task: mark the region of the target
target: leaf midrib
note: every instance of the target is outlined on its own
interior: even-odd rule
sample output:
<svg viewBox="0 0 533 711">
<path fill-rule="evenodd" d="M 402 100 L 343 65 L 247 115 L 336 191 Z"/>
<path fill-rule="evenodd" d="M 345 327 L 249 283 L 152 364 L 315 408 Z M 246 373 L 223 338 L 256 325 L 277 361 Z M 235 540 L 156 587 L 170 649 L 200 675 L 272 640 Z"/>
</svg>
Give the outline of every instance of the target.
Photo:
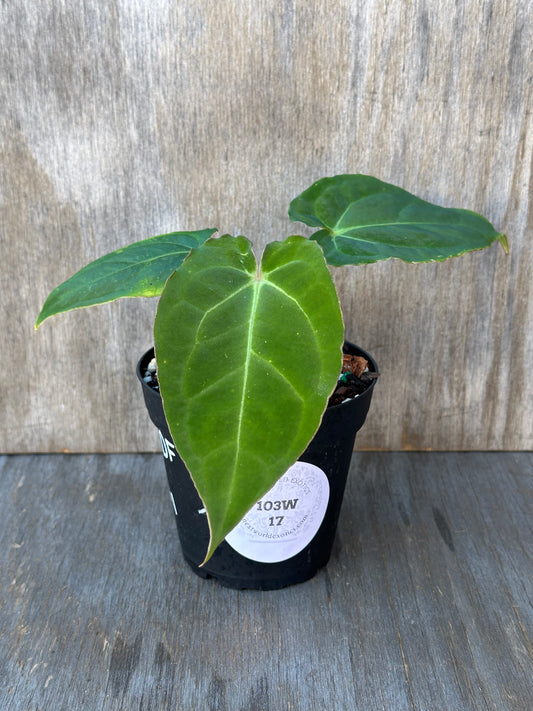
<svg viewBox="0 0 533 711">
<path fill-rule="evenodd" d="M 234 460 L 233 470 L 231 474 L 230 483 L 228 487 L 228 495 L 226 498 L 226 513 L 229 507 L 228 503 L 231 499 L 232 494 L 234 487 L 241 447 L 241 435 L 243 420 L 243 416 L 245 405 L 245 400 L 249 375 L 249 367 L 251 354 L 253 351 L 252 346 L 253 334 L 259 294 L 264 282 L 261 281 L 259 273 L 252 283 L 253 297 L 248 329 L 246 349 L 245 364 L 238 419 L 237 434 L 236 440 L 237 444 Z"/>
<path fill-rule="evenodd" d="M 394 228 L 402 226 L 433 227 L 441 228 L 451 226 L 456 228 L 459 223 L 445 223 L 422 221 L 417 222 L 409 221 L 396 222 L 376 223 L 371 223 L 363 225 L 352 225 L 344 229 L 337 229 L 337 227 L 330 227 L 323 223 L 324 228 L 330 232 L 334 236 L 345 236 L 347 232 L 368 229 L 384 227 Z M 356 236 L 354 239 L 358 239 Z"/>
<path fill-rule="evenodd" d="M 267 279 L 262 279 L 259 272 L 252 282 L 253 296 L 250 314 L 245 353 L 243 383 L 238 417 L 237 434 L 236 439 L 237 445 L 235 453 L 233 469 L 228 490 L 228 495 L 226 501 L 226 511 L 228 507 L 227 503 L 230 498 L 237 472 L 237 468 L 239 460 L 241 448 L 241 435 L 244 418 L 245 403 L 248 384 L 250 363 L 252 354 L 258 356 L 252 347 L 255 324 L 255 319 L 260 293 L 263 287 L 267 285 L 282 293 L 285 298 L 289 299 L 295 303 L 306 318 L 309 324 L 312 325 L 310 319 L 296 299 L 279 286 Z M 276 369 L 276 372 L 287 382 L 288 382 L 283 374 Z M 295 390 L 293 385 L 289 383 L 297 396 L 301 398 L 301 395 Z M 246 287 L 241 287 L 238 291 L 234 293 L 230 296 L 234 296 Z"/>
</svg>

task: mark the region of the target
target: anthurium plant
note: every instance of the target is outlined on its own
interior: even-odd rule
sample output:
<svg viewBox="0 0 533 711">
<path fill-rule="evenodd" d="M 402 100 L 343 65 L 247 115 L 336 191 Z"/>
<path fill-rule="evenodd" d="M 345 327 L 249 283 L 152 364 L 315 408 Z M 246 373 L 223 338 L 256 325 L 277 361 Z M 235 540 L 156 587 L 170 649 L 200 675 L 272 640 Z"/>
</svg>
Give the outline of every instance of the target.
<svg viewBox="0 0 533 711">
<path fill-rule="evenodd" d="M 36 327 L 52 315 L 125 297 L 160 297 L 155 320 L 154 335 L 159 384 L 168 426 L 176 447 L 188 469 L 206 509 L 210 532 L 206 561 L 231 530 L 303 452 L 316 431 L 340 373 L 344 335 L 340 305 L 328 266 L 361 265 L 395 257 L 408 262 L 440 261 L 486 247 L 498 239 L 507 252 L 507 239 L 479 214 L 431 204 L 397 187 L 365 175 L 341 175 L 319 180 L 290 203 L 289 217 L 317 229 L 309 238 L 294 236 L 268 244 L 259 262 L 248 239 L 226 235 L 214 238 L 215 229 L 165 234 L 131 244 L 91 262 L 50 293 L 37 319 Z"/>
</svg>

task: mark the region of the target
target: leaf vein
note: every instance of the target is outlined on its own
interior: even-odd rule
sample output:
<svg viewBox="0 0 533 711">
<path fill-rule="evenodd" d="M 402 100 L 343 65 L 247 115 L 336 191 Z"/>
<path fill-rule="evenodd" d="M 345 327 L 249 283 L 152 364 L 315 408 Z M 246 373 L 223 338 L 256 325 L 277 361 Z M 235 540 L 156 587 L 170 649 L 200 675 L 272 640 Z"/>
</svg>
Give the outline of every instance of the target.
<svg viewBox="0 0 533 711">
<path fill-rule="evenodd" d="M 272 370 L 279 375 L 282 380 L 287 383 L 287 384 L 301 402 L 305 401 L 303 397 L 294 386 L 293 384 L 283 372 L 271 362 L 252 348 L 252 353 L 260 360 L 265 363 L 269 365 Z"/>
</svg>

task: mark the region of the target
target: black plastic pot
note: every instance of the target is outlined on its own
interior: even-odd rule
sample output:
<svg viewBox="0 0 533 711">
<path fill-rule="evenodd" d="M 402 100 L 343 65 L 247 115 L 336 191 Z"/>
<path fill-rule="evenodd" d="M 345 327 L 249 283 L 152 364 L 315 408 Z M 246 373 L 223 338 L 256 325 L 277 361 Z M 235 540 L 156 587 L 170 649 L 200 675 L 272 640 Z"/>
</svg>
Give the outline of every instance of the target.
<svg viewBox="0 0 533 711">
<path fill-rule="evenodd" d="M 252 514 L 256 519 L 246 517 L 236 530 L 220 545 L 207 563 L 199 568 L 208 545 L 209 533 L 205 510 L 186 467 L 177 453 L 167 426 L 160 395 L 142 379 L 154 352 L 151 348 L 138 362 L 137 375 L 142 385 L 145 402 L 151 419 L 159 431 L 166 469 L 183 555 L 194 572 L 203 578 L 214 577 L 224 586 L 239 589 L 271 590 L 306 581 L 328 562 L 333 545 L 356 433 L 363 425 L 371 402 L 375 381 L 359 396 L 342 404 L 327 408 L 317 432 L 298 462 L 276 486 L 256 506 L 262 508 Z M 371 356 L 353 344 L 345 342 L 345 352 L 366 357 L 370 370 L 377 372 L 377 365 Z"/>
</svg>

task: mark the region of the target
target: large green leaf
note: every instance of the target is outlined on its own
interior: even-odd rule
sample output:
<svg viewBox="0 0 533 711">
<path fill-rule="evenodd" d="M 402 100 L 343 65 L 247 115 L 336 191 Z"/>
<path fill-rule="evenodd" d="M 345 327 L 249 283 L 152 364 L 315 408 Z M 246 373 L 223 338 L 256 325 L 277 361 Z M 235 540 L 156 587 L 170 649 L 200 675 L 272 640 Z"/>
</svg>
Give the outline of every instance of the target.
<svg viewBox="0 0 533 711">
<path fill-rule="evenodd" d="M 327 261 L 334 266 L 370 263 L 393 257 L 409 262 L 440 261 L 473 250 L 485 248 L 498 238 L 507 252 L 507 243 L 504 235 L 498 233 L 486 219 L 476 213 L 461 209 L 440 207 L 425 201 L 400 188 L 366 175 L 340 175 L 319 180 L 292 201 L 289 210 L 290 219 L 321 229 L 311 236 L 323 247 Z"/>
<path fill-rule="evenodd" d="M 194 232 L 176 232 L 162 235 L 139 241 L 101 257 L 87 265 L 52 291 L 47 298 L 36 323 L 36 328 L 47 318 L 53 315 L 71 310 L 109 302 L 122 297 L 133 297 L 137 296 L 152 297 L 160 294 L 168 277 L 183 261 L 192 248 L 197 248 L 217 230 L 206 229 Z"/>
<path fill-rule="evenodd" d="M 168 425 L 176 446 L 188 468 L 206 508 L 211 535 L 207 558 L 252 506 L 299 457 L 317 429 L 340 370 L 343 327 L 338 299 L 321 250 L 316 244 L 298 236 L 267 245 L 259 270 L 247 238 L 226 236 L 210 240 L 191 254 L 169 280 L 161 295 L 155 322 L 155 344 L 161 393 Z"/>
</svg>

